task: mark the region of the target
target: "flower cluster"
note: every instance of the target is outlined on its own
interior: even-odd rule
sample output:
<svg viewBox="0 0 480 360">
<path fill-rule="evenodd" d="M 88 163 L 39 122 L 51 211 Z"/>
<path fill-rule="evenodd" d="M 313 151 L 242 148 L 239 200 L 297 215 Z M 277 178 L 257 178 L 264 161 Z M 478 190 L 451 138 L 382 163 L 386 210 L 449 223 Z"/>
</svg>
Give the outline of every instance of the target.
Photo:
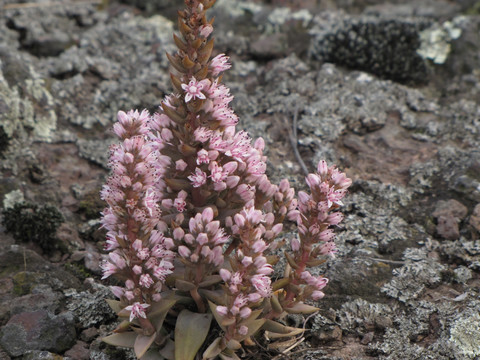
<svg viewBox="0 0 480 360">
<path fill-rule="evenodd" d="M 157 203 L 160 197 L 156 189 L 156 180 L 159 176 L 156 151 L 149 141 L 148 112 L 129 111 L 129 113 L 119 112 L 118 121 L 114 127 L 114 131 L 123 141 L 121 145 L 113 145 L 110 150 L 110 166 L 112 173 L 101 191 L 102 198 L 109 206 L 103 211 L 103 225 L 107 230 L 106 250 L 110 251 L 108 259 L 102 265 L 104 279 L 114 274 L 124 282 L 124 287 L 116 286 L 112 288 L 114 294 L 126 304 L 133 304 L 131 310 L 132 318 L 146 317 L 143 309 L 147 308 L 150 301 L 159 301 L 166 276 L 172 273 L 174 253 L 170 250 L 174 245 L 172 239 L 165 237 L 161 230 L 165 225 L 161 220 L 161 212 Z"/>
<path fill-rule="evenodd" d="M 122 144 L 112 146 L 110 154 L 111 175 L 101 193 L 108 206 L 103 213 L 103 227 L 107 229 L 106 250 L 110 252 L 102 266 L 105 278 L 115 275 L 122 283 L 111 288 L 118 301 L 109 303 L 125 321 L 105 341 L 115 344 L 135 344 L 136 357 L 142 357 L 152 344 L 168 344 L 163 322 L 170 314 L 178 314 L 177 329 L 182 333 L 196 333 L 205 339 L 212 315 L 223 332 L 208 348 L 202 356 L 208 360 L 217 356 L 236 358 L 235 351 L 244 345 L 253 344 L 251 337 L 265 325 L 287 337 L 291 329 L 273 321 L 289 312 L 305 312 L 317 309 L 304 303 L 307 299 L 319 300 L 328 279 L 313 276 L 306 268 L 320 264 L 322 255 L 332 255 L 335 251 L 333 227 L 343 219 L 337 210 L 351 181 L 334 167 L 328 168 L 324 162 L 320 163 L 316 173 L 307 177 L 310 194 L 301 191 L 297 199 L 287 179 L 273 185 L 266 174 L 265 141 L 261 138 L 253 141 L 245 131 L 237 131 L 238 118 L 230 106 L 233 97 L 227 87 L 220 82 L 222 73 L 231 67 L 228 57 L 223 53 L 212 58 L 213 39 L 209 39 L 213 29 L 211 21 L 207 21 L 205 13 L 215 0 L 185 0 L 186 10 L 179 12 L 179 29 L 182 37 L 173 36 L 179 52 L 167 56 L 174 70 L 171 74 L 174 93 L 166 97 L 156 113 L 151 115 L 146 111 L 120 112 L 114 130 Z M 285 252 L 288 264 L 284 277 L 272 282 L 271 278 L 283 241 L 278 240 L 287 219 L 298 223 L 299 237 L 291 242 L 292 253 Z M 190 328 L 199 325 L 194 321 L 179 321 L 183 317 L 193 317 L 192 308 L 202 315 L 198 322 L 208 320 L 203 330 Z M 195 342 L 187 337 L 174 339 L 176 348 L 184 349 L 184 344 Z M 201 344 L 189 350 L 193 359 Z"/>
<path fill-rule="evenodd" d="M 343 214 L 336 210 L 343 205 L 341 201 L 352 182 L 345 174 L 340 172 L 335 166 L 328 167 L 325 161 L 319 161 L 316 174 L 310 174 L 305 178 L 310 190 L 310 195 L 300 190 L 298 204 L 299 214 L 297 222 L 299 237 L 292 240 L 291 245 L 292 254 L 288 256 L 289 262 L 295 270 L 290 275 L 290 285 L 286 287 L 287 292 L 286 303 L 294 299 L 306 299 L 311 298 L 315 300 L 321 299 L 325 294 L 321 291 L 327 284 L 328 280 L 321 276 L 315 277 L 305 268 L 310 264 L 317 264 L 319 255 L 329 255 L 333 257 L 336 251 L 336 247 L 334 242 L 335 234 L 333 228 L 343 220 Z M 300 292 L 297 286 L 301 284 L 305 285 Z"/>
</svg>

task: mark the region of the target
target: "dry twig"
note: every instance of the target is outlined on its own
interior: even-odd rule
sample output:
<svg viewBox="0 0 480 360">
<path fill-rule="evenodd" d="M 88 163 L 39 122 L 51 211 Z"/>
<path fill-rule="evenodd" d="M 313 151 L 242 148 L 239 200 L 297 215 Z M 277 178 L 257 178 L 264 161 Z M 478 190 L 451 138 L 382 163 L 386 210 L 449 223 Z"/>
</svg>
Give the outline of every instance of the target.
<svg viewBox="0 0 480 360">
<path fill-rule="evenodd" d="M 285 117 L 285 121 L 289 135 L 289 139 L 291 143 L 293 150 L 295 156 L 298 162 L 306 176 L 308 176 L 309 172 L 307 167 L 302 158 L 299 152 L 297 145 L 298 145 L 297 130 L 298 112 L 299 114 L 298 106 L 294 109 L 294 114 L 292 127 L 289 126 L 287 118 Z"/>
</svg>

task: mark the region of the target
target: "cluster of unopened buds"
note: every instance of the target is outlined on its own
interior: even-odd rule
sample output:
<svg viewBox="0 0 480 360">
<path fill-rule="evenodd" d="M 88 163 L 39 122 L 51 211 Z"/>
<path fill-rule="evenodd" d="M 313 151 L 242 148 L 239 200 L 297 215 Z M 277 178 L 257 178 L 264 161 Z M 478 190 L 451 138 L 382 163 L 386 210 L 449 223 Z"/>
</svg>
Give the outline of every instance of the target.
<svg viewBox="0 0 480 360">
<path fill-rule="evenodd" d="M 304 301 L 321 299 L 328 279 L 310 274 L 308 268 L 320 265 L 326 255 L 334 255 L 335 248 L 333 227 L 342 221 L 342 214 L 337 211 L 351 181 L 333 166 L 329 167 L 322 160 L 318 165 L 317 172 L 306 177 L 309 192 L 300 192 L 297 199 L 287 180 L 282 180 L 279 185 L 272 184 L 266 174 L 266 157 L 262 154 L 266 143 L 260 138 L 253 142 L 246 132 L 236 130 L 238 118 L 229 105 L 233 98 L 226 86 L 220 83 L 221 74 L 231 66 L 223 53 L 212 58 L 213 39 L 209 39 L 213 26 L 206 18 L 205 11 L 214 4 L 214 0 L 185 0 L 186 8 L 179 13 L 179 29 L 183 38 L 173 36 L 179 52 L 168 57 L 175 71 L 171 75 L 174 93 L 166 97 L 157 113 L 152 115 L 145 111 L 119 112 L 114 131 L 122 143 L 111 147 L 109 164 L 112 171 L 101 193 L 108 206 L 103 213 L 103 226 L 107 231 L 106 250 L 110 252 L 102 265 L 105 280 L 113 275 L 121 282 L 111 288 L 118 300 L 108 300 L 111 306 L 123 320 L 112 334 L 103 340 L 113 345 L 133 347 L 138 358 L 148 355 L 148 359 L 195 359 L 200 348 L 204 346 L 203 358 L 238 358 L 236 352 L 244 346 L 253 344 L 252 337 L 263 329 L 283 337 L 294 336 L 297 331 L 278 322 L 288 313 L 308 313 L 318 310 Z M 288 244 L 277 240 L 287 220 L 296 222 L 299 234 Z M 288 261 L 282 277 L 272 282 L 273 270 L 282 253 Z M 221 330 L 219 336 L 204 345 L 213 317 Z"/>
</svg>

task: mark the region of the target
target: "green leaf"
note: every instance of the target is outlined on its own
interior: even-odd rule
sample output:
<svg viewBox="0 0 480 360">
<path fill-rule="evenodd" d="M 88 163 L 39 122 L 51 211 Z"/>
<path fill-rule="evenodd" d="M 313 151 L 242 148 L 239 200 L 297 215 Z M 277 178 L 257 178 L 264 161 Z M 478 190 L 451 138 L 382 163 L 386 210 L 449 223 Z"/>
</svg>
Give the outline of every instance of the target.
<svg viewBox="0 0 480 360">
<path fill-rule="evenodd" d="M 134 332 L 122 332 L 124 333 L 119 333 L 110 335 L 103 338 L 102 337 L 102 341 L 110 345 L 122 347 L 133 348 L 137 337 L 137 334 Z"/>
<path fill-rule="evenodd" d="M 153 343 L 155 339 L 156 335 L 156 333 L 155 333 L 150 336 L 147 336 L 139 334 L 136 339 L 134 345 L 134 350 L 135 354 L 138 359 L 142 358 Z"/>
<path fill-rule="evenodd" d="M 212 314 L 202 314 L 190 312 L 189 310 L 183 309 L 178 316 L 175 329 L 175 360 L 193 360 L 208 334 L 212 318 Z"/>
</svg>

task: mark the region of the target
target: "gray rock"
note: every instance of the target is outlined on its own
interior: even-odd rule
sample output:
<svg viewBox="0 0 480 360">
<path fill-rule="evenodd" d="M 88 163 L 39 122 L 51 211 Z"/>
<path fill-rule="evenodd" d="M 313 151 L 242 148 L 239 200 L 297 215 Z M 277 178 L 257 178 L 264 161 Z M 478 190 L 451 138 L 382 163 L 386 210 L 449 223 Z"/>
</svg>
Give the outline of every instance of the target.
<svg viewBox="0 0 480 360">
<path fill-rule="evenodd" d="M 69 349 L 74 343 L 76 334 L 73 315 L 70 313 L 62 313 L 58 315 L 54 315 L 44 310 L 39 310 L 31 312 L 25 312 L 20 314 L 14 315 L 4 327 L 0 331 L 0 344 L 10 356 L 19 356 L 24 354 L 29 350 L 47 350 L 59 353 Z"/>
<path fill-rule="evenodd" d="M 66 301 L 67 303 L 66 308 L 76 317 L 79 328 L 86 329 L 113 320 L 116 316 L 105 300 L 114 297 L 110 290 L 105 286 L 92 282 L 92 287 L 91 291 L 86 291 L 78 292 L 73 289 L 65 291 Z"/>
<path fill-rule="evenodd" d="M 170 90 L 169 77 L 167 73 L 168 63 L 165 53 L 174 51 L 171 35 L 173 28 L 173 23 L 160 15 L 148 19 L 125 12 L 107 23 L 103 22 L 82 33 L 77 45 L 71 48 L 60 58 L 54 61 L 45 60 L 40 65 L 44 73 L 56 75 L 58 79 L 52 80 L 52 93 L 57 100 L 59 116 L 76 125 L 91 129 L 95 126 L 108 127 L 116 118 L 116 113 L 120 110 L 128 111 L 133 108 L 148 108 L 155 111 L 162 97 Z"/>
</svg>

